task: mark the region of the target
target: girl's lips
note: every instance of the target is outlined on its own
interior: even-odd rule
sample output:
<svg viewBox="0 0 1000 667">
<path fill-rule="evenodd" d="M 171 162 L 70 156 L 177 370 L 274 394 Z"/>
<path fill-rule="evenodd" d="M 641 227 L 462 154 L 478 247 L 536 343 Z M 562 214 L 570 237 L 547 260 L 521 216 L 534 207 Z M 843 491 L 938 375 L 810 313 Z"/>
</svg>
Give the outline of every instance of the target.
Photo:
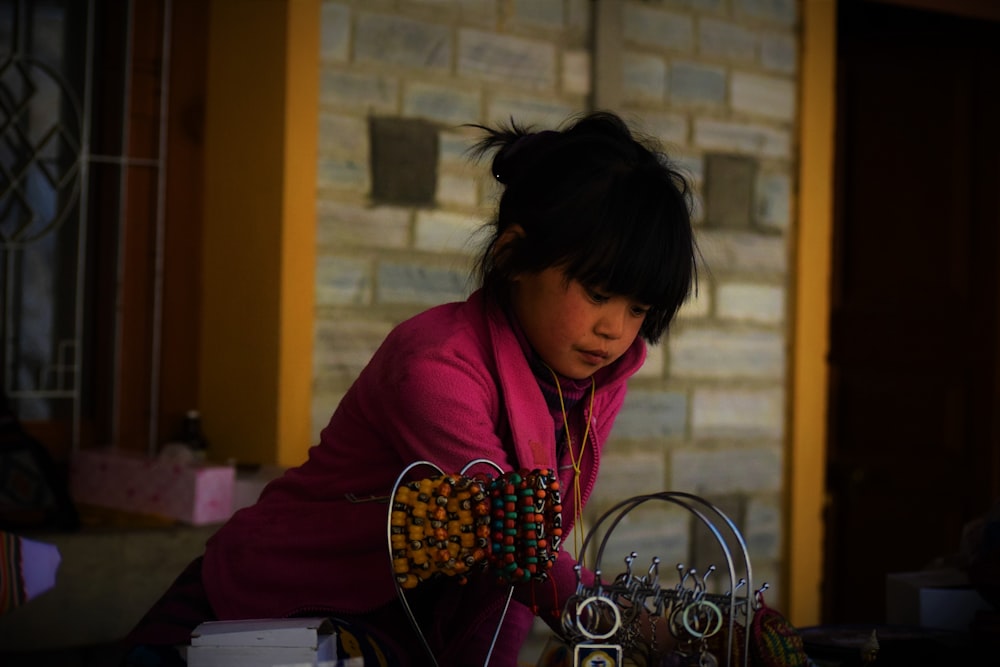
<svg viewBox="0 0 1000 667">
<path fill-rule="evenodd" d="M 608 352 L 600 350 L 579 350 L 579 352 L 586 362 L 593 365 L 599 365 L 604 363 L 608 357 Z"/>
</svg>

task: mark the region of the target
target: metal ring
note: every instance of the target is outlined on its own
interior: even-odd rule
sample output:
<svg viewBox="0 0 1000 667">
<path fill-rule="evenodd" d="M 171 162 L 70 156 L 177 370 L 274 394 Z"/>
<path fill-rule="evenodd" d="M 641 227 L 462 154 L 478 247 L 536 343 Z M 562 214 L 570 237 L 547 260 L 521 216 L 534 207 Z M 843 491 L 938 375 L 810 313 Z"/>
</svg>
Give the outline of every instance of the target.
<svg viewBox="0 0 1000 667">
<path fill-rule="evenodd" d="M 706 599 L 702 599 L 684 608 L 682 616 L 682 620 L 684 628 L 692 637 L 699 638 L 705 638 L 710 637 L 717 633 L 721 628 L 722 624 L 722 612 L 716 604 Z M 707 629 L 703 632 L 699 632 L 691 627 L 692 619 L 689 618 L 689 613 L 701 607 L 706 607 L 709 611 Z M 712 625 L 714 620 L 714 628 Z"/>
<path fill-rule="evenodd" d="M 668 623 L 668 629 L 670 633 L 675 639 L 682 640 L 686 639 L 681 630 L 681 623 L 679 622 L 683 613 L 687 607 L 687 603 L 678 600 L 674 602 L 671 610 L 667 619 Z"/>
<path fill-rule="evenodd" d="M 589 639 L 596 640 L 606 639 L 617 633 L 621 626 L 621 615 L 617 606 L 607 598 L 600 596 L 591 596 L 579 603 L 576 608 L 577 624 L 579 630 L 583 635 Z M 607 605 L 612 611 L 615 619 L 611 630 L 603 634 L 593 633 L 586 628 L 580 620 L 581 613 L 590 605 L 595 603 L 601 603 Z"/>
</svg>

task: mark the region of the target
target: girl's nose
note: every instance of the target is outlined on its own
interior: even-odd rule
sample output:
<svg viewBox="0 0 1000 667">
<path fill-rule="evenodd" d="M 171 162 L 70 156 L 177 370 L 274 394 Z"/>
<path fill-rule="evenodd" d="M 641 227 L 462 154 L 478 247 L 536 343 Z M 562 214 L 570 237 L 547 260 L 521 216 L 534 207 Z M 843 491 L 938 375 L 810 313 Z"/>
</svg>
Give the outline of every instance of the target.
<svg viewBox="0 0 1000 667">
<path fill-rule="evenodd" d="M 595 326 L 595 332 L 601 337 L 614 340 L 619 338 L 623 335 L 625 327 L 625 319 L 627 315 L 627 304 L 623 305 L 615 305 L 608 303 L 601 310 L 601 314 Z"/>
</svg>

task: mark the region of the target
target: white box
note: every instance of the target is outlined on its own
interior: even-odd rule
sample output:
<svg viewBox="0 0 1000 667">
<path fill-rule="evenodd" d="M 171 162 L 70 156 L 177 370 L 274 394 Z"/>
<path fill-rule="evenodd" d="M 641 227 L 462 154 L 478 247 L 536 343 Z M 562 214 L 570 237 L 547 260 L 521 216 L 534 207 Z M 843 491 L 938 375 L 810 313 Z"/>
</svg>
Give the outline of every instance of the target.
<svg viewBox="0 0 1000 667">
<path fill-rule="evenodd" d="M 191 667 L 363 667 L 363 659 L 337 660 L 336 635 L 330 621 L 325 618 L 291 618 L 287 619 L 263 619 L 207 622 L 199 625 L 191 635 L 191 644 L 187 651 L 187 665 Z"/>
<path fill-rule="evenodd" d="M 967 577 L 962 571 L 954 569 L 938 569 L 933 570 L 887 574 L 886 582 L 886 601 L 887 623 L 891 625 L 903 625 L 968 632 L 971 623 L 980 610 L 993 610 L 992 606 L 971 586 Z"/>
</svg>

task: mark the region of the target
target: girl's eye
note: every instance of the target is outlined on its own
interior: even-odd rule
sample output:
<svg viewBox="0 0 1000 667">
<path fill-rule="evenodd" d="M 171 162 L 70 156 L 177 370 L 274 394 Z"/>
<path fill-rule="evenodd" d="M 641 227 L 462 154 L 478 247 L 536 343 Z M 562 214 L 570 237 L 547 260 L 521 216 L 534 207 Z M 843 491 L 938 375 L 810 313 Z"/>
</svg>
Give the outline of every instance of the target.
<svg viewBox="0 0 1000 667">
<path fill-rule="evenodd" d="M 589 296 L 594 303 L 602 304 L 607 303 L 611 298 L 608 296 L 592 290 L 589 291 Z"/>
<path fill-rule="evenodd" d="M 632 314 L 637 317 L 643 317 L 648 314 L 649 310 L 649 306 L 635 305 L 631 307 Z"/>
</svg>

